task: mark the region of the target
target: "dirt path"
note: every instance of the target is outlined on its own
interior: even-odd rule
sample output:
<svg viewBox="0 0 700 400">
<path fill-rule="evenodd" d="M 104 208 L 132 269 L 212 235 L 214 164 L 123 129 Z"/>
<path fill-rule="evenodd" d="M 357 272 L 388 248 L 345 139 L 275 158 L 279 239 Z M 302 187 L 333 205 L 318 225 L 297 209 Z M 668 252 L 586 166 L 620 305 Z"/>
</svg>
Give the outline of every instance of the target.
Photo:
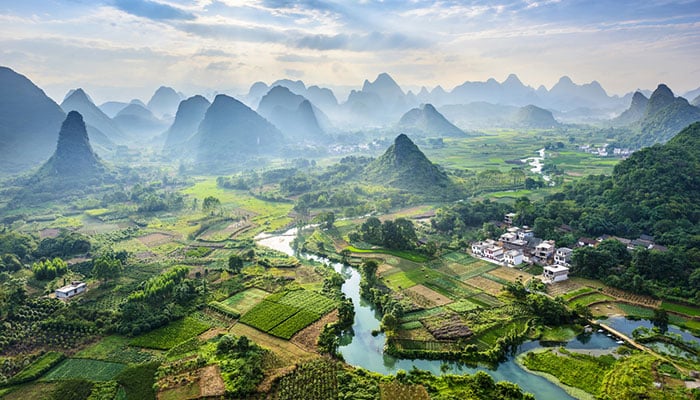
<svg viewBox="0 0 700 400">
<path fill-rule="evenodd" d="M 225 393 L 225 385 L 218 365 L 214 364 L 215 365 L 210 365 L 200 369 L 199 374 L 200 397 L 217 396 L 223 396 Z"/>
</svg>

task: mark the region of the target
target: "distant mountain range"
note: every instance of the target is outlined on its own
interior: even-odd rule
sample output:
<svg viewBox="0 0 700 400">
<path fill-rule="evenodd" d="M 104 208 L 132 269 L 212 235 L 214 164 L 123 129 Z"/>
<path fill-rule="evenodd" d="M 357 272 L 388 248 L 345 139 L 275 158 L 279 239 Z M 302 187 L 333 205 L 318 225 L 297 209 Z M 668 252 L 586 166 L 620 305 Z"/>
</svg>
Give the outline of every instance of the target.
<svg viewBox="0 0 700 400">
<path fill-rule="evenodd" d="M 325 139 L 325 132 L 322 125 L 330 125 L 327 118 L 320 109 L 313 106 L 310 101 L 303 96 L 294 93 L 289 89 L 283 86 L 275 86 L 266 93 L 262 98 L 257 109 L 257 112 L 275 125 L 289 139 L 300 141 L 317 141 Z"/>
<path fill-rule="evenodd" d="M 418 108 L 411 109 L 402 116 L 398 123 L 399 129 L 405 132 L 424 136 L 453 137 L 458 137 L 465 136 L 465 132 L 457 127 L 449 121 L 430 104 L 425 104 Z"/>
<path fill-rule="evenodd" d="M 48 158 L 56 142 L 56 134 L 67 111 L 77 111 L 83 116 L 91 143 L 103 158 L 118 145 L 137 146 L 162 144 L 166 154 L 187 156 L 202 163 L 238 160 L 242 157 L 253 158 L 264 149 L 287 148 L 323 145 L 332 140 L 341 140 L 349 132 L 391 134 L 403 132 L 424 137 L 461 136 L 465 130 L 496 128 L 554 128 L 565 122 L 585 121 L 625 128 L 619 144 L 635 148 L 667 140 L 691 122 L 700 120 L 700 109 L 683 98 L 676 98 L 668 87 L 661 85 L 652 93 L 639 91 L 621 97 L 608 95 L 598 82 L 577 85 L 569 77 L 562 77 L 551 89 L 526 87 L 513 73 L 503 81 L 465 82 L 448 91 L 439 86 L 431 90 L 423 87 L 417 93 L 407 92 L 387 73 L 380 73 L 374 81 L 365 80 L 361 89 L 351 91 L 345 102 L 339 102 L 331 89 L 314 86 L 307 87 L 301 80 L 279 80 L 269 85 L 256 81 L 241 101 L 225 95 L 212 103 L 200 95 L 181 101 L 181 94 L 168 87 L 160 86 L 146 104 L 136 98 L 130 102 L 105 102 L 98 108 L 83 89 L 70 90 L 60 107 L 27 78 L 7 68 L 0 67 L 0 147 L 13 149 L 0 160 L 0 172 L 21 172 Z M 692 103 L 700 103 L 700 96 L 695 96 Z M 700 88 L 687 94 L 700 93 Z"/>
<path fill-rule="evenodd" d="M 13 173 L 28 169 L 47 159 L 55 148 L 57 137 L 57 133 L 65 116 L 63 110 L 38 87 L 25 77 L 6 67 L 0 67 L 0 148 L 2 152 L 0 159 L 0 172 Z"/>
<path fill-rule="evenodd" d="M 283 135 L 275 126 L 240 101 L 225 95 L 217 95 L 214 101 L 208 108 L 196 134 L 188 140 L 186 147 L 194 150 L 194 158 L 200 166 L 218 169 L 235 169 L 240 166 L 243 160 L 248 160 L 264 152 L 268 154 L 281 147 L 283 140 Z"/>
<path fill-rule="evenodd" d="M 61 108 L 66 112 L 75 111 L 79 112 L 82 116 L 87 126 L 88 133 L 94 143 L 109 149 L 113 147 L 115 142 L 122 143 L 126 141 L 126 136 L 120 129 L 115 122 L 97 107 L 83 89 L 79 88 L 70 92 L 61 104 Z"/>
<path fill-rule="evenodd" d="M 609 96 L 597 81 L 579 85 L 565 75 L 549 90 L 542 86 L 536 89 L 523 84 L 515 74 L 511 74 L 501 83 L 492 78 L 484 82 L 465 82 L 448 91 L 439 86 L 430 91 L 424 87 L 416 94 L 410 92 L 404 92 L 396 81 L 387 73 L 380 73 L 373 82 L 365 80 L 361 90 L 352 90 L 346 101 L 339 104 L 343 109 L 359 116 L 372 119 L 376 123 L 393 116 L 400 115 L 421 104 L 429 103 L 438 108 L 444 105 L 468 104 L 481 102 L 507 106 L 518 106 L 534 105 L 542 108 L 563 112 L 586 108 L 590 113 L 599 116 L 607 115 L 612 110 L 622 111 L 631 99 L 632 93 L 622 96 Z M 325 109 L 327 103 L 336 105 L 335 97 L 329 89 L 323 89 L 329 101 L 321 102 L 306 93 L 312 88 L 306 89 L 302 81 L 279 80 L 270 86 L 278 85 L 288 87 L 292 92 L 305 96 L 327 113 L 333 114 Z M 260 99 L 269 88 L 263 82 L 256 82 L 245 97 L 249 99 Z"/>
</svg>

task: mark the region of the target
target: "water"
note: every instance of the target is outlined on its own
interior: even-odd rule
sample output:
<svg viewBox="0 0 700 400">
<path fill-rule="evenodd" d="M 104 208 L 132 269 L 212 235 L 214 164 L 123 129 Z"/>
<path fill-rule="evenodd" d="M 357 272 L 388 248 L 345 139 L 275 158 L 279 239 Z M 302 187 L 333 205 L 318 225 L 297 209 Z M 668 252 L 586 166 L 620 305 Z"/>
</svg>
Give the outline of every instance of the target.
<svg viewBox="0 0 700 400">
<path fill-rule="evenodd" d="M 631 338 L 633 330 L 640 326 L 650 329 L 654 326 L 652 322 L 646 319 L 642 319 L 636 320 L 628 319 L 622 316 L 615 316 L 608 319 L 600 321 L 603 324 L 607 325 Z M 700 339 L 674 325 L 668 325 L 668 332 L 680 335 L 684 341 L 694 342 L 695 344 L 700 345 Z"/>
<path fill-rule="evenodd" d="M 330 265 L 346 279 L 342 287 L 342 292 L 354 302 L 355 317 L 351 333 L 342 335 L 339 350 L 348 364 L 386 375 L 395 373 L 399 370 L 409 371 L 414 368 L 425 370 L 437 375 L 444 373 L 459 374 L 472 374 L 478 371 L 485 371 L 496 381 L 508 381 L 518 384 L 522 390 L 533 394 L 539 399 L 574 399 L 562 389 L 544 378 L 528 372 L 516 363 L 514 357 L 510 357 L 494 369 L 482 367 L 469 367 L 450 361 L 416 359 L 414 360 L 396 358 L 384 353 L 385 336 L 382 332 L 373 337 L 372 331 L 379 330 L 381 317 L 374 307 L 360 296 L 360 273 L 355 269 L 339 263 L 332 263 L 328 260 L 318 256 L 302 254 L 302 257 Z M 581 336 L 566 343 L 565 347 L 584 352 L 588 350 L 614 350 L 618 345 L 615 341 L 603 334 L 594 333 L 589 335 Z M 290 255 L 294 254 L 291 244 L 296 233 L 296 229 L 277 236 L 264 234 L 256 237 L 258 243 Z M 517 354 L 543 347 L 539 342 L 525 342 L 518 349 Z"/>
</svg>

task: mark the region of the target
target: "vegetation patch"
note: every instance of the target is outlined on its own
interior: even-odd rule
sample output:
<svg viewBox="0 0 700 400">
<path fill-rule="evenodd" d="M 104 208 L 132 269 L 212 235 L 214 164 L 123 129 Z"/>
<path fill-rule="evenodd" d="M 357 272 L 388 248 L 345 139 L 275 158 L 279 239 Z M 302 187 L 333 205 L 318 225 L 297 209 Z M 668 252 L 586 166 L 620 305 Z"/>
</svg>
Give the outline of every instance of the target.
<svg viewBox="0 0 700 400">
<path fill-rule="evenodd" d="M 130 400 L 152 400 L 156 398 L 156 394 L 154 388 L 155 378 L 155 374 L 160 363 L 152 362 L 131 366 L 125 369 L 116 377 L 116 380 L 123 389 L 123 396 L 119 396 L 119 399 Z"/>
<path fill-rule="evenodd" d="M 611 370 L 615 361 L 614 357 L 610 356 L 595 357 L 582 354 L 563 352 L 563 350 L 556 350 L 550 349 L 538 352 L 530 352 L 520 359 L 525 367 L 531 370 L 545 372 L 554 376 L 566 385 L 578 388 L 592 394 L 597 394 L 607 371 Z"/>
<path fill-rule="evenodd" d="M 46 374 L 41 380 L 48 381 L 78 379 L 82 379 L 90 381 L 109 381 L 114 379 L 120 372 L 126 368 L 126 365 L 120 363 L 108 362 L 99 360 L 71 358 L 67 359 Z"/>
<path fill-rule="evenodd" d="M 75 357 L 80 358 L 86 358 L 130 364 L 140 363 L 152 360 L 154 355 L 137 347 L 129 345 L 130 339 L 120 336 L 112 335 L 104 338 L 98 342 L 76 353 Z"/>
<path fill-rule="evenodd" d="M 576 298 L 569 302 L 570 307 L 575 307 L 579 305 L 582 306 L 588 306 L 595 303 L 599 303 L 609 301 L 614 301 L 615 299 L 611 297 L 601 293 L 593 292 L 595 293 L 585 294 Z"/>
<path fill-rule="evenodd" d="M 344 249 L 352 253 L 365 254 L 386 254 L 391 255 L 415 262 L 420 263 L 426 262 L 428 260 L 427 256 L 409 251 L 388 249 L 381 248 L 369 249 L 361 249 L 353 246 L 349 246 Z"/>
<path fill-rule="evenodd" d="M 163 350 L 167 350 L 182 342 L 200 334 L 210 328 L 210 325 L 204 323 L 190 317 L 185 318 L 172 322 L 166 326 L 157 329 L 135 338 L 130 341 L 130 345 Z"/>
<path fill-rule="evenodd" d="M 700 308 L 685 305 L 663 301 L 661 304 L 661 308 L 665 310 L 674 312 L 682 314 L 689 316 L 694 317 L 700 316 Z"/>
<path fill-rule="evenodd" d="M 40 377 L 49 370 L 64 359 L 65 357 L 62 353 L 56 352 L 48 352 L 37 359 L 10 379 L 9 384 L 17 384 L 34 380 Z"/>
</svg>

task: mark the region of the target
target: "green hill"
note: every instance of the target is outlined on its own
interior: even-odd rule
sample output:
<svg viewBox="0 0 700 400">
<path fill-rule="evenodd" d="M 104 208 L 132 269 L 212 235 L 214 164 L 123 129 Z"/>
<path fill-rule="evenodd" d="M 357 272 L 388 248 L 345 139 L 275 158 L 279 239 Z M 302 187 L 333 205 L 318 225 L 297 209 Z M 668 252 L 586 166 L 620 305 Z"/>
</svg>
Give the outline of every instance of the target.
<svg viewBox="0 0 700 400">
<path fill-rule="evenodd" d="M 408 191 L 432 198 L 452 198 L 456 196 L 456 188 L 444 171 L 430 161 L 418 147 L 404 134 L 399 134 L 393 143 L 384 154 L 371 162 L 364 171 L 365 179 L 370 182 Z"/>
<path fill-rule="evenodd" d="M 630 135 L 620 138 L 620 145 L 638 148 L 652 145 L 656 143 L 665 143 L 681 130 L 692 123 L 700 120 L 700 108 L 693 106 L 685 99 L 681 97 L 675 97 L 673 93 L 666 85 L 660 84 L 650 97 L 646 104 L 643 115 L 635 122 L 630 125 L 634 133 Z M 638 117 L 640 105 L 638 103 L 636 111 Z"/>
</svg>

